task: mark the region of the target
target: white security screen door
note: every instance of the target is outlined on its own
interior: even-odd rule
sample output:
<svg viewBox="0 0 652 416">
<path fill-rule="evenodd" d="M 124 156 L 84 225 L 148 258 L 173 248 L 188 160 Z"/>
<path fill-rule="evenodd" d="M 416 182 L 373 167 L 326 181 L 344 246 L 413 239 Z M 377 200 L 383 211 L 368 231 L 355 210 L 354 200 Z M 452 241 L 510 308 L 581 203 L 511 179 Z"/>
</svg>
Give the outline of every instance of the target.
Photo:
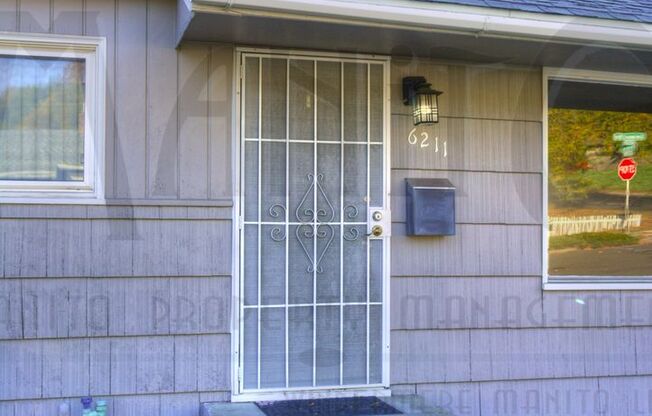
<svg viewBox="0 0 652 416">
<path fill-rule="evenodd" d="M 387 288 L 389 220 L 386 171 L 387 61 L 379 59 L 346 59 L 250 52 L 239 54 L 241 70 L 240 97 L 240 181 L 239 343 L 237 350 L 239 394 L 304 390 L 384 387 L 388 382 L 387 370 L 389 343 L 386 302 Z"/>
</svg>

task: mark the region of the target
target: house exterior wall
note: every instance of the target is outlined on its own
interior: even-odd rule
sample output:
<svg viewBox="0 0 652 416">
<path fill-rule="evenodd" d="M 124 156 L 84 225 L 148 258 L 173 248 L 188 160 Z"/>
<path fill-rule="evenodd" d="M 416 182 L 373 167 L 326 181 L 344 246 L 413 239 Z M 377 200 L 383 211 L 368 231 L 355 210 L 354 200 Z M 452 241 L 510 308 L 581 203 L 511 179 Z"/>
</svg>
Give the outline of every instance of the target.
<svg viewBox="0 0 652 416">
<path fill-rule="evenodd" d="M 186 44 L 176 49 L 176 2 L 172 0 L 51 0 L 25 0 L 0 2 L 0 30 L 10 31 L 103 36 L 107 38 L 106 206 L 80 205 L 0 205 L 0 416 L 56 415 L 61 401 L 70 398 L 74 414 L 79 414 L 79 396 L 108 397 L 112 415 L 197 415 L 200 401 L 227 400 L 230 387 L 231 236 L 232 232 L 231 130 L 233 47 L 220 45 Z"/>
<path fill-rule="evenodd" d="M 592 415 L 596 414 L 629 415 L 650 413 L 649 388 L 652 384 L 649 340 L 652 335 L 651 294 L 645 291 L 547 292 L 542 291 L 542 88 L 541 69 L 437 63 L 425 60 L 394 60 L 392 67 L 392 212 L 393 216 L 391 306 L 392 347 L 391 380 L 394 392 L 420 394 L 428 403 L 440 405 L 458 415 L 512 415 L 535 414 Z M 404 236 L 404 177 L 447 177 L 457 188 L 457 236 L 427 239 Z M 424 129 L 439 140 L 440 152 L 409 143 L 408 136 L 412 128 L 410 109 L 400 102 L 400 81 L 403 76 L 419 74 L 446 93 L 439 98 L 443 116 L 438 126 Z M 441 145 L 447 141 L 448 158 L 442 156 Z"/>
<path fill-rule="evenodd" d="M 55 414 L 62 400 L 70 400 L 77 412 L 79 396 L 108 397 L 112 415 L 196 415 L 200 402 L 230 399 L 232 215 L 232 90 L 233 46 L 213 44 L 184 44 L 175 50 L 176 1 L 170 0 L 23 0 L 0 3 L 0 30 L 106 36 L 108 41 L 106 160 L 107 206 L 61 205 L 0 205 L 0 416 Z M 429 403 L 450 406 L 456 414 L 523 414 L 538 390 L 541 407 L 548 394 L 563 404 L 567 394 L 586 396 L 586 405 L 574 399 L 558 414 L 594 414 L 602 390 L 608 391 L 607 414 L 632 415 L 646 399 L 651 378 L 652 296 L 645 292 L 543 292 L 541 288 L 542 260 L 542 87 L 540 69 L 395 59 L 392 64 L 392 175 L 391 382 L 396 393 L 420 393 Z M 457 236 L 442 238 L 405 237 L 404 179 L 410 177 L 448 177 L 457 187 Z M 411 116 L 399 97 L 402 76 L 423 75 L 446 93 L 441 96 L 442 121 L 428 129 L 429 147 L 410 144 Z"/>
</svg>

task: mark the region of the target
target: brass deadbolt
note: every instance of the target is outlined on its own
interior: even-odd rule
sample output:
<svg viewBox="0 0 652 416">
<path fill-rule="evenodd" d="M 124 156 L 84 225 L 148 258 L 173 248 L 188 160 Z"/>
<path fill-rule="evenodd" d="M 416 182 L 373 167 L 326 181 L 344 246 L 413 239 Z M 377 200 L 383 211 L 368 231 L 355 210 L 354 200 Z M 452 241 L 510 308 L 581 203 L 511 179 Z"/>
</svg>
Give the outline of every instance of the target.
<svg viewBox="0 0 652 416">
<path fill-rule="evenodd" d="M 380 237 L 383 233 L 383 229 L 382 226 L 378 225 L 376 225 L 372 227 L 371 234 L 376 237 Z"/>
</svg>

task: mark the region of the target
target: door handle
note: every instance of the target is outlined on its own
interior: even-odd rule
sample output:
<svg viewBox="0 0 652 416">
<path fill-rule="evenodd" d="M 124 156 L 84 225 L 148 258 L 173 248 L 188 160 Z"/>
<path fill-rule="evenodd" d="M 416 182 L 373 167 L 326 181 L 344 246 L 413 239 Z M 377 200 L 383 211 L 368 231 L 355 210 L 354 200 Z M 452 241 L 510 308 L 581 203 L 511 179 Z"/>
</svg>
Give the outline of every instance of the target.
<svg viewBox="0 0 652 416">
<path fill-rule="evenodd" d="M 369 207 L 367 215 L 367 236 L 371 238 L 383 238 L 391 236 L 391 215 L 390 211 L 381 207 Z"/>
</svg>

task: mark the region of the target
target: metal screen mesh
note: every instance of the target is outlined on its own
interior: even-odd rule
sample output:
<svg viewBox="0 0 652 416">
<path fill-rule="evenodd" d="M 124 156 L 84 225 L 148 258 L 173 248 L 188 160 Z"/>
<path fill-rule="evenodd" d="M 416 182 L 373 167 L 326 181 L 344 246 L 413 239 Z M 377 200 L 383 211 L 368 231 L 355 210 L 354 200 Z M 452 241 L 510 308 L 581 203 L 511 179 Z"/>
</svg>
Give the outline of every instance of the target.
<svg viewBox="0 0 652 416">
<path fill-rule="evenodd" d="M 296 58 L 290 59 L 248 54 L 243 58 L 242 107 L 242 183 L 241 204 L 244 223 L 241 229 L 241 368 L 244 390 L 257 390 L 376 385 L 382 383 L 383 355 L 383 240 L 370 240 L 366 237 L 368 206 L 382 207 L 384 202 L 384 67 L 380 63 Z"/>
</svg>

